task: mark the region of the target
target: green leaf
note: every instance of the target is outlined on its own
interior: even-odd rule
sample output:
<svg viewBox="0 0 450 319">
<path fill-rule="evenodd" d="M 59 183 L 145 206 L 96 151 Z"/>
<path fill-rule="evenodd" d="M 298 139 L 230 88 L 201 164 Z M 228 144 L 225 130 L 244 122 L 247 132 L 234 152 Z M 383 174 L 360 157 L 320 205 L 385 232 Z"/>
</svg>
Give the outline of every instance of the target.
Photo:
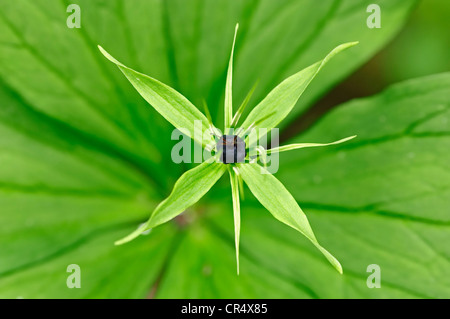
<svg viewBox="0 0 450 319">
<path fill-rule="evenodd" d="M 203 131 L 210 127 L 210 124 L 205 116 L 187 99 L 181 94 L 172 88 L 144 74 L 135 71 L 125 66 L 114 58 L 99 45 L 99 48 L 103 55 L 112 62 L 117 65 L 131 83 L 146 101 L 150 104 L 165 118 L 180 131 L 204 146 L 208 145 L 214 141 L 212 137 L 204 134 Z M 195 121 L 199 121 L 202 125 L 199 134 L 195 134 Z"/>
<path fill-rule="evenodd" d="M 257 77 L 261 80 L 255 95 L 256 101 L 261 101 L 269 91 L 289 76 L 309 66 L 325 55 L 333 48 L 343 43 L 357 40 L 361 44 L 333 58 L 317 76 L 302 96 L 297 105 L 279 127 L 284 127 L 310 107 L 341 81 L 350 75 L 373 56 L 381 48 L 391 41 L 400 30 L 419 1 L 379 0 L 369 3 L 379 5 L 382 11 L 382 27 L 378 29 L 371 29 L 367 27 L 366 21 L 369 15 L 367 12 L 368 2 L 363 0 L 326 1 L 319 9 L 314 2 L 305 0 L 295 1 L 263 1 L 252 17 L 251 26 L 246 35 L 246 44 L 241 50 L 238 46 L 236 59 L 234 83 L 236 83 L 234 94 L 238 101 L 242 100 Z M 246 24 L 241 22 L 241 29 L 245 30 Z M 273 12 L 281 12 L 274 16 Z"/>
<path fill-rule="evenodd" d="M 236 172 L 229 169 L 230 181 L 232 194 L 233 206 L 234 225 L 235 237 L 236 260 L 237 268 L 237 273 L 239 276 L 239 250 L 240 228 L 240 208 L 239 193 L 240 187 L 238 181 L 238 177 Z"/>
<path fill-rule="evenodd" d="M 233 118 L 231 123 L 231 127 L 233 127 L 237 126 L 238 122 L 250 100 L 257 86 L 258 82 L 257 81 L 248 93 L 238 109 L 235 114 Z"/>
<path fill-rule="evenodd" d="M 346 103 L 327 115 L 305 134 L 295 140 L 333 139 L 346 134 L 358 133 L 358 138 L 335 148 L 319 148 L 306 151 L 280 154 L 279 179 L 292 190 L 292 194 L 308 212 L 317 232 L 323 233 L 322 242 L 338 256 L 347 272 L 354 274 L 352 281 L 356 284 L 359 278 L 367 277 L 365 268 L 372 263 L 380 265 L 382 273 L 382 287 L 392 288 L 411 297 L 427 297 L 437 298 L 450 296 L 449 281 L 445 279 L 449 263 L 450 250 L 447 244 L 450 216 L 448 208 L 449 200 L 450 175 L 448 169 L 450 158 L 449 119 L 450 73 L 407 81 L 395 85 L 378 95 Z M 382 292 L 375 295 L 383 296 Z"/>
<path fill-rule="evenodd" d="M 241 31 L 234 58 L 233 100 L 238 106 L 258 78 L 260 82 L 253 99 L 259 101 L 283 79 L 313 63 L 336 45 L 355 39 L 360 40 L 360 45 L 333 59 L 316 77 L 286 120 L 291 119 L 307 108 L 332 87 L 366 62 L 394 37 L 408 16 L 416 0 L 375 0 L 382 8 L 382 29 L 370 29 L 365 25 L 367 0 L 329 0 L 320 5 L 308 0 L 277 1 L 181 0 L 159 1 L 83 0 L 69 1 L 25 0 L 20 2 L 0 1 L 0 118 L 1 125 L 0 188 L 0 296 L 11 298 L 118 298 L 173 297 L 276 298 L 363 297 L 380 298 L 430 296 L 449 297 L 445 272 L 448 267 L 443 260 L 448 254 L 446 228 L 424 223 L 417 225 L 424 240 L 432 239 L 429 248 L 402 225 L 408 221 L 375 215 L 371 221 L 352 214 L 343 214 L 308 208 L 308 215 L 322 242 L 340 257 L 346 269 L 346 274 L 340 277 L 298 232 L 273 221 L 272 217 L 249 199 L 241 203 L 243 236 L 240 245 L 241 272 L 237 281 L 230 187 L 219 183 L 193 210 L 201 210 L 203 216 L 180 231 L 174 223 L 167 223 L 125 246 L 113 246 L 111 242 L 133 230 L 166 195 L 186 167 L 172 162 L 170 158 L 172 125 L 142 99 L 121 73 L 99 53 L 95 44 L 100 43 L 122 61 L 172 87 L 198 106 L 205 97 L 214 118 L 223 116 L 223 84 L 226 80 L 229 46 L 236 22 L 240 21 Z M 319 171 L 304 171 L 299 161 L 292 162 L 286 173 L 280 172 L 299 201 L 306 177 L 311 188 L 321 182 Z M 367 289 L 365 266 L 379 257 L 385 264 L 381 289 Z M 440 192 L 434 200 L 443 202 L 435 210 L 427 199 L 417 198 L 406 209 L 431 211 L 445 221 L 445 192 Z M 433 94 L 441 95 L 428 86 L 421 92 L 416 85 L 410 90 L 429 96 L 401 112 L 422 114 L 428 105 L 448 103 L 431 99 Z M 82 289 L 66 289 L 67 265 L 78 262 L 82 270 Z M 82 10 L 82 29 L 70 29 L 65 25 L 69 3 L 78 3 Z M 371 248 L 361 237 L 349 238 L 361 230 L 372 240 L 376 229 L 388 229 L 391 234 L 380 246 L 376 240 Z M 426 151 L 428 162 L 447 160 L 444 146 L 435 144 Z M 325 141 L 345 136 L 343 132 L 323 132 L 307 140 Z M 341 185 L 319 189 L 324 201 L 341 189 Z M 444 113 L 428 124 L 445 133 Z M 389 255 L 389 241 L 395 241 L 406 250 Z M 377 118 L 377 107 L 367 112 L 367 120 Z M 354 192 L 354 200 L 370 201 L 360 192 Z M 398 166 L 408 148 L 396 152 Z M 381 198 L 383 186 L 370 189 Z M 406 174 L 389 174 L 390 179 L 411 174 L 405 167 Z M 416 162 L 409 170 L 418 172 L 422 166 Z M 394 125 L 400 130 L 408 123 L 400 121 Z M 312 156 L 317 150 L 306 150 L 302 156 Z M 442 174 L 434 174 L 436 180 L 447 178 Z M 350 135 L 355 134 L 353 124 L 350 119 Z M 369 126 L 372 132 L 379 132 L 379 127 Z M 407 263 L 412 256 L 416 263 Z"/>
<path fill-rule="evenodd" d="M 118 156 L 113 156 L 106 151 L 75 134 L 70 130 L 64 130 L 57 124 L 41 114 L 31 110 L 13 95 L 0 87 L 0 99 L 4 105 L 0 108 L 0 145 L 1 153 L 0 178 L 1 182 L 0 201 L 2 208 L 0 215 L 0 231 L 2 235 L 0 257 L 4 261 L 0 266 L 0 274 L 8 273 L 43 260 L 66 249 L 101 230 L 106 231 L 114 227 L 125 226 L 134 220 L 136 222 L 145 216 L 147 211 L 155 206 L 154 198 L 158 197 L 157 187 L 134 165 Z"/>
<path fill-rule="evenodd" d="M 17 269 L 17 270 L 2 274 L 0 294 L 1 298 L 16 299 L 45 298 L 59 299 L 64 298 L 86 298 L 90 299 L 107 298 L 115 299 L 120 298 L 139 298 L 152 297 L 152 287 L 148 283 L 157 282 L 160 270 L 165 259 L 171 254 L 173 247 L 179 240 L 174 225 L 167 225 L 151 232 L 152 240 L 137 240 L 133 247 L 111 245 L 115 238 L 122 235 L 133 228 L 126 224 L 106 229 L 102 232 L 96 232 L 80 238 L 47 258 Z M 69 289 L 66 284 L 68 278 L 72 273 L 68 271 L 68 265 L 77 264 L 80 268 L 80 280 L 81 288 Z M 42 283 L 42 277 L 49 283 L 45 285 L 36 285 L 37 281 Z M 123 260 L 128 260 L 127 267 L 123 265 Z M 139 262 L 136 262 L 135 256 L 139 256 Z"/>
<path fill-rule="evenodd" d="M 170 158 L 158 137 L 164 131 L 170 134 L 170 130 L 163 126 L 153 110 L 148 110 L 148 104 L 135 98 L 136 93 L 127 88 L 119 73 L 108 67 L 107 62 L 94 47 L 104 33 L 101 29 L 104 22 L 109 23 L 108 32 L 123 27 L 123 21 L 109 20 L 98 2 L 82 3 L 81 7 L 90 8 L 83 12 L 83 22 L 91 27 L 79 29 L 79 32 L 68 28 L 65 22 L 67 17 L 66 9 L 68 4 L 60 2 L 55 5 L 42 0 L 34 1 L 25 0 L 18 6 L 13 6 L 7 1 L 0 1 L 0 27 L 3 31 L 0 36 L 0 70 L 1 86 L 15 94 L 17 98 L 30 108 L 48 119 L 98 145 L 106 152 L 119 156 L 139 167 L 164 189 L 168 180 L 162 179 L 163 166 L 169 166 L 167 172 L 177 174 L 177 167 L 172 163 L 161 160 Z M 26 17 L 30 24 L 39 27 L 27 28 L 20 21 L 21 17 Z M 63 23 L 53 24 L 55 16 Z M 150 10 L 156 4 L 148 4 Z M 112 37 L 107 43 L 115 42 Z M 154 125 L 147 125 L 151 120 Z M 157 24 L 155 19 L 151 24 Z"/>
<path fill-rule="evenodd" d="M 233 58 L 236 39 L 237 32 L 240 24 L 236 24 L 231 53 L 228 67 L 226 83 L 225 94 L 224 116 L 225 120 L 224 125 L 224 130 L 231 127 L 232 117 L 233 119 L 232 89 L 233 67 Z"/>
<path fill-rule="evenodd" d="M 324 144 L 316 143 L 300 143 L 285 145 L 279 147 L 275 147 L 270 149 L 266 151 L 266 154 L 277 153 L 296 149 L 312 147 L 319 147 L 333 145 L 343 143 L 352 139 L 356 137 L 356 135 L 355 135 L 333 142 Z"/>
<path fill-rule="evenodd" d="M 132 3 L 117 1 L 106 4 L 98 0 L 75 0 L 83 8 L 82 21 L 83 27 L 76 30 L 67 28 L 66 23 L 54 24 L 55 18 L 64 22 L 67 18 L 67 0 L 55 5 L 44 0 L 31 1 L 26 0 L 17 5 L 5 0 L 0 3 L 0 28 L 4 31 L 0 35 L 0 76 L 3 82 L 36 110 L 65 123 L 88 138 L 110 147 L 153 174 L 165 173 L 171 175 L 169 182 L 159 178 L 166 191 L 183 170 L 170 161 L 170 146 L 161 137 L 172 132 L 172 126 L 142 99 L 138 98 L 136 92 L 121 74 L 113 69 L 95 48 L 97 42 L 134 67 L 175 88 L 196 105 L 200 105 L 203 97 L 207 99 L 213 118 L 222 110 L 223 83 L 229 58 L 229 44 L 236 21 L 240 21 L 242 37 L 235 55 L 234 100 L 241 102 L 257 78 L 261 80 L 254 99 L 259 102 L 281 80 L 316 61 L 333 47 L 351 39 L 360 39 L 360 45 L 344 55 L 337 56 L 317 77 L 290 115 L 298 114 L 338 82 L 363 64 L 392 38 L 403 24 L 417 0 L 379 0 L 375 2 L 383 8 L 383 28 L 370 30 L 365 23 L 367 2 L 363 0 L 348 1 L 331 0 L 319 8 L 308 0 L 278 1 L 263 0 L 257 7 L 253 1 L 247 2 L 220 0 L 210 3 L 203 1 L 149 1 L 137 0 Z M 30 25 L 41 27 L 28 28 L 22 23 L 24 16 Z M 158 168 L 153 166 L 152 159 L 158 164 Z"/>
<path fill-rule="evenodd" d="M 299 72 L 287 78 L 276 87 L 252 110 L 242 125 L 244 128 L 249 127 L 254 123 L 259 123 L 255 126 L 269 130 L 277 126 L 290 112 L 295 105 L 302 94 L 310 83 L 325 64 L 338 53 L 357 44 L 359 42 L 352 42 L 350 43 L 342 44 L 334 49 L 322 60 Z"/>
<path fill-rule="evenodd" d="M 294 230 L 280 223 L 274 223 L 273 218 L 256 200 L 247 199 L 241 203 L 242 213 L 239 281 L 235 276 L 233 216 L 229 213 L 231 204 L 216 202 L 208 208 L 212 212 L 190 228 L 167 270 L 157 295 L 160 298 L 209 298 L 259 298 L 448 298 L 450 294 L 448 272 L 450 253 L 449 213 L 450 177 L 447 170 L 450 159 L 450 130 L 448 125 L 450 118 L 448 99 L 450 92 L 450 73 L 409 81 L 395 86 L 376 96 L 346 103 L 327 115 L 309 131 L 296 140 L 337 139 L 343 135 L 357 131 L 359 138 L 332 148 L 307 149 L 301 152 L 280 153 L 280 169 L 278 176 L 305 210 L 312 225 L 322 244 L 340 259 L 345 271 L 340 277 L 314 247 Z M 367 281 L 371 273 L 366 267 L 375 263 L 381 267 L 381 288 L 368 288 Z M 181 276 L 195 272 L 201 276 Z M 181 263 L 186 267 L 183 272 L 177 265 Z"/>
<path fill-rule="evenodd" d="M 319 244 L 310 226 L 306 216 L 293 197 L 287 190 L 284 185 L 265 169 L 257 164 L 244 164 L 237 166 L 242 177 L 254 195 L 261 203 L 275 218 L 300 232 L 314 244 L 324 255 L 333 266 L 342 274 L 342 268 L 338 260 L 333 256 Z"/>
<path fill-rule="evenodd" d="M 131 234 L 116 242 L 116 245 L 121 245 L 134 239 L 145 231 L 153 228 L 172 219 L 183 212 L 202 198 L 224 173 L 226 169 L 225 165 L 221 163 L 214 163 L 205 162 L 192 169 L 184 173 L 176 183 L 170 195 L 156 207 L 147 222 L 143 224 Z"/>
</svg>

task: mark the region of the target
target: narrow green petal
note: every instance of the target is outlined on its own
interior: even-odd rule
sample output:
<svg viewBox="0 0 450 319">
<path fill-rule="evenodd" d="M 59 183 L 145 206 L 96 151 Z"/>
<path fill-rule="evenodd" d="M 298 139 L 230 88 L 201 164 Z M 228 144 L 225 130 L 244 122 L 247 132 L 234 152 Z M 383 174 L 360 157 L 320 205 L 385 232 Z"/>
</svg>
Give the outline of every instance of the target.
<svg viewBox="0 0 450 319">
<path fill-rule="evenodd" d="M 261 166 L 256 164 L 246 164 L 238 165 L 239 172 L 253 194 L 261 203 L 275 218 L 300 232 L 312 242 L 322 253 L 333 266 L 342 274 L 342 268 L 338 260 L 319 244 L 311 228 L 306 216 L 295 200 L 282 183 Z"/>
<path fill-rule="evenodd" d="M 210 126 L 207 118 L 184 96 L 169 86 L 159 81 L 144 74 L 138 72 L 122 64 L 113 57 L 100 46 L 98 46 L 102 54 L 109 60 L 118 66 L 118 67 L 143 98 L 159 112 L 162 116 L 183 133 L 195 140 L 200 144 L 205 146 L 212 142 L 213 138 L 202 132 Z M 202 125 L 202 130 L 198 136 L 194 136 L 194 121 L 200 121 Z"/>
<path fill-rule="evenodd" d="M 233 170 L 229 169 L 230 180 L 231 184 L 232 195 L 233 205 L 234 223 L 235 231 L 235 245 L 236 253 L 237 271 L 238 276 L 239 274 L 239 251 L 240 229 L 240 210 L 239 191 L 238 176 Z"/>
<path fill-rule="evenodd" d="M 233 60 L 234 50 L 237 32 L 238 30 L 239 24 L 236 24 L 234 37 L 232 47 L 228 68 L 227 75 L 225 93 L 225 101 L 224 110 L 225 114 L 224 119 L 225 119 L 224 126 L 224 133 L 226 128 L 229 128 L 232 120 L 233 115 L 232 114 L 233 110 L 232 103 L 232 88 L 233 66 Z"/>
<path fill-rule="evenodd" d="M 244 131 L 244 126 L 242 126 L 237 130 L 235 134 L 241 137 L 245 136 L 257 127 L 258 127 L 259 124 L 269 118 L 274 114 L 275 114 L 275 111 L 274 111 L 257 120 L 257 121 L 252 123 L 248 126 L 245 126 L 245 130 Z M 246 144 L 248 140 L 248 135 L 246 138 Z M 250 147 L 255 146 L 253 145 L 247 145 Z"/>
<path fill-rule="evenodd" d="M 243 201 L 245 197 L 244 190 L 243 181 L 242 177 L 239 172 L 236 166 L 234 166 L 233 169 L 236 175 L 238 183 L 239 189 L 240 199 L 241 197 Z"/>
<path fill-rule="evenodd" d="M 314 143 L 300 143 L 285 145 L 280 147 L 276 147 L 269 150 L 267 150 L 267 154 L 276 153 L 302 148 L 313 147 L 319 147 L 333 145 L 342 143 L 352 139 L 356 137 L 356 135 L 355 135 L 333 142 L 324 144 Z"/>
<path fill-rule="evenodd" d="M 233 118 L 230 126 L 233 127 L 237 126 L 238 123 L 240 118 L 249 102 L 258 84 L 258 82 L 256 82 L 251 89 L 236 112 Z"/>
<path fill-rule="evenodd" d="M 212 118 L 206 101 L 205 99 L 202 99 L 203 109 L 204 107 L 205 114 L 208 120 L 210 125 L 212 126 L 213 124 Z"/>
<path fill-rule="evenodd" d="M 221 134 L 214 125 L 212 119 L 207 103 L 205 99 L 203 99 L 202 102 L 205 113 L 209 123 L 209 129 L 211 133 L 213 136 L 220 137 L 221 135 Z"/>
<path fill-rule="evenodd" d="M 287 116 L 293 108 L 302 94 L 310 83 L 325 64 L 333 57 L 340 52 L 359 43 L 357 42 L 352 42 L 350 43 L 342 44 L 334 49 L 322 60 L 287 78 L 277 86 L 252 110 L 242 125 L 244 127 L 248 127 L 253 123 L 258 123 L 258 127 L 266 128 L 269 130 L 273 128 Z M 273 114 L 262 121 L 259 121 L 271 113 Z"/>
<path fill-rule="evenodd" d="M 203 163 L 184 173 L 175 184 L 173 189 L 170 195 L 156 207 L 148 221 L 129 235 L 120 240 L 115 243 L 117 245 L 123 244 L 134 239 L 145 231 L 155 227 L 172 219 L 183 212 L 202 198 L 224 173 L 226 169 L 225 165 L 221 163 L 213 163 L 203 162 Z"/>
</svg>

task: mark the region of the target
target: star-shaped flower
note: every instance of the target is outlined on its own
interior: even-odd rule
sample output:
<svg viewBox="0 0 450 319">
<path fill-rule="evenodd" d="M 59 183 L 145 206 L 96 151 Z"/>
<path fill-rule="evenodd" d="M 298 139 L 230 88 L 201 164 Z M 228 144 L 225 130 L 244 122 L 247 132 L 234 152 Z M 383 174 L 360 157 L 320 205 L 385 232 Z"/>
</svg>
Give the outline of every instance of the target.
<svg viewBox="0 0 450 319">
<path fill-rule="evenodd" d="M 260 202 L 275 218 L 300 232 L 312 242 L 341 274 L 342 268 L 338 260 L 319 244 L 309 224 L 308 219 L 295 200 L 282 183 L 266 169 L 267 157 L 277 153 L 301 148 L 323 146 L 341 143 L 356 137 L 352 136 L 327 144 L 305 143 L 287 145 L 266 150 L 256 142 L 266 134 L 252 135 L 260 127 L 268 132 L 281 122 L 290 112 L 308 85 L 324 65 L 335 55 L 345 49 L 358 43 L 353 42 L 340 45 L 334 49 L 322 60 L 287 78 L 278 85 L 252 110 L 242 124 L 238 126 L 238 122 L 252 94 L 253 88 L 233 116 L 232 83 L 234 49 L 238 25 L 236 25 L 233 43 L 229 62 L 225 89 L 224 122 L 224 134 L 213 124 L 207 107 L 205 107 L 206 116 L 195 107 L 190 101 L 177 91 L 153 78 L 138 72 L 122 64 L 99 46 L 100 50 L 106 58 L 115 63 L 145 100 L 177 129 L 204 147 L 212 156 L 199 165 L 183 174 L 175 184 L 171 194 L 156 207 L 147 222 L 138 227 L 136 231 L 115 243 L 119 245 L 131 241 L 144 232 L 170 220 L 183 212 L 202 198 L 227 170 L 229 175 L 233 202 L 237 271 L 239 275 L 240 202 L 240 194 L 243 194 L 243 181 Z M 197 134 L 195 128 L 198 122 L 212 134 Z"/>
</svg>

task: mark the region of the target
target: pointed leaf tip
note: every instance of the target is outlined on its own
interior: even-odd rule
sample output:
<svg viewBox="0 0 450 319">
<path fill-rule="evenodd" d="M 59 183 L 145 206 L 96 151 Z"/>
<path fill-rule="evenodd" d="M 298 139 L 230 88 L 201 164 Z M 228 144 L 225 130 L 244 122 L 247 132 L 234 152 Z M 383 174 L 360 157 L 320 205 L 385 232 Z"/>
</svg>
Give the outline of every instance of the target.
<svg viewBox="0 0 450 319">
<path fill-rule="evenodd" d="M 116 64 L 119 62 L 109 54 L 102 46 L 98 45 L 98 48 L 99 50 L 107 59 Z"/>
<path fill-rule="evenodd" d="M 229 173 L 232 193 L 233 207 L 234 224 L 235 234 L 235 243 L 237 275 L 239 275 L 239 270 L 240 266 L 239 259 L 239 252 L 240 230 L 241 223 L 240 212 L 239 187 L 237 171 L 234 166 L 233 169 L 228 169 Z"/>
<path fill-rule="evenodd" d="M 270 92 L 250 113 L 242 125 L 243 127 L 247 127 L 252 123 L 260 121 L 258 127 L 264 127 L 269 131 L 270 129 L 275 127 L 289 114 L 296 104 L 298 100 L 314 78 L 327 62 L 340 52 L 359 43 L 357 42 L 347 42 L 336 47 L 331 51 L 321 60 L 298 72 L 285 79 Z M 262 119 L 269 114 L 275 111 L 275 116 L 268 117 L 263 120 Z"/>
<path fill-rule="evenodd" d="M 168 121 L 181 132 L 190 137 L 202 145 L 205 146 L 215 141 L 212 136 L 206 135 L 197 136 L 195 129 L 196 121 L 200 122 L 202 128 L 209 128 L 209 121 L 186 97 L 171 87 L 151 77 L 136 71 L 126 66 L 114 58 L 104 49 L 99 45 L 98 47 L 100 51 L 106 58 L 117 66 L 144 99 L 159 113 Z"/>
<path fill-rule="evenodd" d="M 202 198 L 223 174 L 226 170 L 225 164 L 217 163 L 212 163 L 204 162 L 199 165 L 185 172 L 176 182 L 169 196 L 158 205 L 154 210 L 146 223 L 139 227 L 129 235 L 115 242 L 115 245 L 120 245 L 128 242 L 134 239 L 147 230 L 167 222 L 183 212 Z"/>
<path fill-rule="evenodd" d="M 282 183 L 267 171 L 263 174 L 264 168 L 255 163 L 251 164 L 238 165 L 239 171 L 245 182 L 258 201 L 277 219 L 281 222 L 295 229 L 305 236 L 326 258 L 339 273 L 342 273 L 342 267 L 338 260 L 320 245 L 315 236 L 306 216 L 292 195 L 287 190 Z M 271 192 L 267 192 L 267 188 L 271 188 Z"/>
<path fill-rule="evenodd" d="M 232 110 L 233 110 L 232 101 L 232 88 L 233 66 L 233 58 L 236 39 L 237 35 L 238 23 L 235 28 L 234 36 L 232 44 L 231 52 L 228 66 L 226 82 L 225 90 L 224 113 L 224 129 L 229 128 L 233 117 Z"/>
<path fill-rule="evenodd" d="M 145 231 L 149 229 L 146 229 L 147 224 L 144 224 L 136 229 L 135 231 L 124 237 L 114 242 L 114 245 L 118 246 L 129 242 L 135 239 L 136 238 Z"/>
</svg>

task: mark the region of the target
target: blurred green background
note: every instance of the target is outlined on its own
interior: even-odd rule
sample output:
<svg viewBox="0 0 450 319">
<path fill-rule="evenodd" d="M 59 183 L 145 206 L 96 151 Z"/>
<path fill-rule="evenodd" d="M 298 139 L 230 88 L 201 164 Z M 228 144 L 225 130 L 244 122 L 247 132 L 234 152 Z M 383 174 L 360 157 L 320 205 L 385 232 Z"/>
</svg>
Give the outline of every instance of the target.
<svg viewBox="0 0 450 319">
<path fill-rule="evenodd" d="M 450 226 L 450 129 L 450 74 L 448 24 L 450 5 L 446 0 L 323 0 L 242 0 L 137 0 L 21 1 L 0 0 L 0 298 L 449 298 Z M 324 143 L 357 134 L 358 138 L 347 144 L 322 149 L 300 150 L 281 156 L 281 166 L 277 175 L 307 214 L 318 240 L 341 261 L 345 273 L 341 277 L 303 236 L 274 219 L 252 196 L 248 188 L 242 205 L 241 258 L 240 276 L 236 276 L 232 208 L 229 184 L 225 176 L 204 199 L 174 221 L 158 227 L 127 245 L 116 247 L 112 243 L 136 228 L 170 191 L 178 177 L 192 165 L 176 165 L 170 159 L 172 127 L 141 98 L 116 67 L 106 60 L 97 49 L 98 43 L 125 64 L 174 87 L 199 107 L 205 98 L 217 123 L 221 122 L 226 70 L 235 22 L 240 22 L 235 54 L 234 105 L 239 104 L 255 82 L 259 80 L 250 108 L 286 77 L 319 60 L 341 42 L 360 41 L 359 45 L 338 55 L 314 79 L 287 120 L 280 124 L 282 141 Z M 381 29 L 367 29 L 367 5 L 375 3 L 381 6 Z M 81 9 L 81 29 L 67 28 L 68 4 L 77 3 Z M 67 288 L 68 266 L 74 264 L 81 266 L 81 288 Z M 368 265 L 379 264 L 381 271 L 381 288 L 367 287 Z"/>
<path fill-rule="evenodd" d="M 450 70 L 450 63 L 446 53 L 449 49 L 450 41 L 446 30 L 448 30 L 448 23 L 447 19 L 450 11 L 450 3 L 444 1 L 432 0 L 430 1 L 422 1 L 412 13 L 408 21 L 393 42 L 376 56 L 373 63 L 377 62 L 380 67 L 379 76 L 381 81 L 386 84 L 390 84 L 416 77 L 439 73 Z"/>
</svg>

